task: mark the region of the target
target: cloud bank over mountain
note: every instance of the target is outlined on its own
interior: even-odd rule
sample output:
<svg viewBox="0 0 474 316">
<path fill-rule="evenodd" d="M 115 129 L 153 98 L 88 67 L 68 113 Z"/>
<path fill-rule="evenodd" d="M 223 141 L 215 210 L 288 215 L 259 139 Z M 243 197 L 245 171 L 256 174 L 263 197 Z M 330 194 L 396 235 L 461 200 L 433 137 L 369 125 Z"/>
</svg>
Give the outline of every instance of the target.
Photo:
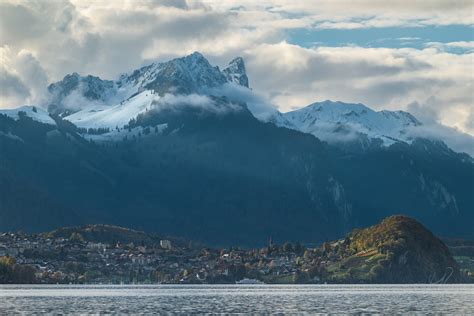
<svg viewBox="0 0 474 316">
<path fill-rule="evenodd" d="M 212 63 L 222 65 L 235 56 L 242 56 L 246 61 L 251 88 L 269 102 L 254 102 L 258 105 L 270 103 L 282 111 L 289 111 L 314 102 L 328 99 L 367 104 L 375 109 L 413 109 L 417 103 L 421 114 L 429 113 L 435 122 L 473 135 L 473 97 L 472 4 L 469 0 L 452 3 L 444 1 L 416 2 L 398 1 L 388 4 L 363 1 L 352 4 L 342 1 L 297 2 L 293 1 L 267 1 L 257 4 L 235 2 L 161 1 L 122 1 L 106 2 L 60 1 L 36 2 L 11 0 L 0 2 L 0 107 L 14 107 L 24 104 L 39 104 L 45 99 L 45 89 L 48 83 L 59 80 L 66 74 L 74 72 L 97 75 L 103 78 L 115 78 L 121 73 L 155 61 L 161 61 L 199 51 L 208 56 Z M 454 39 L 442 42 L 427 39 L 423 47 L 369 47 L 348 42 L 335 46 L 325 42 L 301 43 L 291 35 L 291 31 L 314 33 L 316 40 L 323 30 L 351 31 L 396 30 L 414 27 L 438 33 L 437 28 L 463 25 L 468 31 L 467 40 Z"/>
</svg>

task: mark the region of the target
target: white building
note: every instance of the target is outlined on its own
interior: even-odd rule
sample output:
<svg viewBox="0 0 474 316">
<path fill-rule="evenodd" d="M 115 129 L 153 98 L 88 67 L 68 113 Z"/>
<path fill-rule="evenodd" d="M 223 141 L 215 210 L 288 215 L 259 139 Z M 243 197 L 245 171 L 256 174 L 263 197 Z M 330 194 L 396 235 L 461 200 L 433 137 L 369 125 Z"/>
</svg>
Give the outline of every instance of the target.
<svg viewBox="0 0 474 316">
<path fill-rule="evenodd" d="M 168 250 L 172 249 L 171 241 L 169 240 L 160 240 L 160 245 L 163 249 L 167 249 Z"/>
</svg>

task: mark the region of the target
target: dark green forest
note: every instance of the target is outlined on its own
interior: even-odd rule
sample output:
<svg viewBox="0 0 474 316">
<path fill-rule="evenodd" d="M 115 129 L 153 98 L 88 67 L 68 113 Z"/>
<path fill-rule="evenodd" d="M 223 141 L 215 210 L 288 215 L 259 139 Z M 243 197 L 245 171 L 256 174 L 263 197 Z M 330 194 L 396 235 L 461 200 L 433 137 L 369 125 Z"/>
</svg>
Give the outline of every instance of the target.
<svg viewBox="0 0 474 316">
<path fill-rule="evenodd" d="M 57 126 L 41 124 L 23 115 L 17 121 L 0 115 L 0 231 L 25 230 L 31 232 L 45 231 L 68 225 L 103 223 L 118 225 L 166 235 L 175 235 L 215 245 L 239 244 L 252 246 L 265 244 L 270 236 L 279 241 L 317 242 L 342 236 L 353 228 L 373 224 L 390 214 L 406 214 L 419 219 L 437 234 L 442 236 L 472 238 L 474 164 L 469 156 L 453 152 L 442 143 L 419 139 L 410 144 L 400 143 L 385 148 L 376 144 L 364 150 L 356 148 L 340 149 L 320 141 L 313 136 L 259 121 L 242 104 L 242 110 L 217 114 L 193 108 L 164 111 L 157 115 L 151 111 L 130 122 L 127 128 L 143 128 L 138 135 L 111 142 L 90 141 L 72 124 L 55 116 Z M 159 132 L 156 125 L 169 124 L 163 132 Z"/>
</svg>

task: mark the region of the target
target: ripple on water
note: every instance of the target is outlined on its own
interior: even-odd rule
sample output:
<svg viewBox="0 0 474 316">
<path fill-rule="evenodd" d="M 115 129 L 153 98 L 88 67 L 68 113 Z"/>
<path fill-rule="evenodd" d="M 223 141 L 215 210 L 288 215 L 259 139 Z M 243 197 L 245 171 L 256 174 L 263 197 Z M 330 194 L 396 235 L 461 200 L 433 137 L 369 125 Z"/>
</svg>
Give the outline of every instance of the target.
<svg viewBox="0 0 474 316">
<path fill-rule="evenodd" d="M 213 313 L 217 312 L 230 313 L 293 313 L 297 312 L 320 313 L 381 313 L 385 314 L 402 313 L 413 313 L 474 314 L 474 285 L 164 285 L 112 286 L 108 285 L 88 286 L 38 285 L 34 286 L 18 285 L 2 285 L 0 289 L 0 314 L 25 313 L 136 313 L 178 312 L 185 313 L 194 312 Z"/>
</svg>

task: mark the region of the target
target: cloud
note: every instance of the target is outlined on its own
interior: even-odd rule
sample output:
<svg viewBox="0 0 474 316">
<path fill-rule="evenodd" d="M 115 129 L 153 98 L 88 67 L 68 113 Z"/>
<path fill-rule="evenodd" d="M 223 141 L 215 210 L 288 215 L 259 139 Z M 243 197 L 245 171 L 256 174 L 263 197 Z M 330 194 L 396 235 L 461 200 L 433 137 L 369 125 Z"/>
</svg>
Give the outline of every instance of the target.
<svg viewBox="0 0 474 316">
<path fill-rule="evenodd" d="M 358 1 L 342 1 L 324 0 L 315 2 L 293 1 L 276 1 L 273 10 L 290 14 L 299 14 L 307 16 L 311 16 L 315 22 L 315 27 L 320 28 L 345 29 L 408 26 L 444 25 L 457 24 L 471 25 L 473 23 L 472 8 L 472 2 L 468 0 L 464 1 L 448 1 L 438 0 L 426 2 L 427 1 L 418 1 L 400 0 L 387 2 L 366 0 Z"/>
<path fill-rule="evenodd" d="M 459 130 L 435 123 L 432 123 L 420 126 L 409 129 L 407 135 L 413 137 L 427 138 L 429 139 L 440 140 L 447 144 L 450 148 L 457 152 L 463 152 L 468 154 L 472 157 L 474 157 L 474 137 Z"/>
<path fill-rule="evenodd" d="M 15 55 L 7 45 L 0 48 L 0 80 L 2 84 L 0 86 L 0 107 L 15 107 L 26 104 L 40 104 L 44 101 L 46 94 L 46 89 L 48 82 L 48 77 L 38 61 L 32 53 L 26 50 L 22 50 Z"/>
<path fill-rule="evenodd" d="M 83 90 L 83 84 L 79 82 L 79 86 L 71 92 L 65 97 L 61 99 L 61 109 L 63 108 L 69 110 L 73 112 L 83 109 L 100 107 L 103 106 L 108 105 L 100 100 L 91 100 L 84 97 Z M 48 95 L 49 99 L 49 103 L 54 103 L 50 101 L 56 97 L 52 94 Z"/>
<path fill-rule="evenodd" d="M 22 104 L 23 100 L 24 100 L 30 96 L 29 90 L 19 78 L 14 74 L 9 72 L 5 69 L 0 68 L 0 106 L 7 108 L 14 108 Z"/>
<path fill-rule="evenodd" d="M 233 111 L 239 111 L 241 107 L 231 102 L 221 102 L 206 95 L 195 94 L 185 95 L 181 95 L 165 94 L 164 96 L 158 97 L 152 101 L 152 109 L 156 111 L 170 110 L 175 111 L 180 111 L 186 108 L 190 108 L 201 109 L 217 114 L 222 114 L 227 113 Z"/>
<path fill-rule="evenodd" d="M 416 101 L 412 102 L 407 105 L 407 111 L 413 115 L 419 120 L 426 124 L 431 124 L 437 122 L 440 118 L 439 112 L 439 108 L 434 108 L 433 104 L 439 105 L 439 103 L 435 103 L 435 98 L 430 96 L 427 103 L 420 103 Z M 427 105 L 431 104 L 432 106 Z"/>
<path fill-rule="evenodd" d="M 471 53 L 474 52 L 474 41 L 458 41 L 456 42 L 449 42 L 445 43 L 439 42 L 429 42 L 425 43 L 426 48 L 427 47 L 432 47 L 437 49 L 441 51 L 448 51 L 461 50 L 467 53 Z"/>
<path fill-rule="evenodd" d="M 21 50 L 18 54 L 15 59 L 15 67 L 16 71 L 21 75 L 22 80 L 29 88 L 30 95 L 27 101 L 31 104 L 42 104 L 46 97 L 46 91 L 48 83 L 48 77 L 44 70 L 38 61 L 31 52 L 25 50 Z"/>
<path fill-rule="evenodd" d="M 210 89 L 209 93 L 213 95 L 220 96 L 224 96 L 228 98 L 232 102 L 241 103 L 245 103 L 247 107 L 254 116 L 259 119 L 263 121 L 268 121 L 278 114 L 276 107 L 272 104 L 268 98 L 249 89 L 241 86 L 234 83 L 228 83 L 218 88 Z"/>
<path fill-rule="evenodd" d="M 327 122 L 319 122 L 311 131 L 312 134 L 317 135 L 318 138 L 329 143 L 345 143 L 360 140 L 361 134 L 359 131 L 365 129 L 358 124 L 346 124 L 342 125 L 337 123 Z"/>
<path fill-rule="evenodd" d="M 330 0 L 308 1 L 293 1 L 283 0 L 252 2 L 236 1 L 221 1 L 212 5 L 215 9 L 226 10 L 237 8 L 239 13 L 247 14 L 253 18 L 249 24 L 263 26 L 273 25 L 283 27 L 282 23 L 275 23 L 276 16 L 278 21 L 284 21 L 284 27 L 289 28 L 302 24 L 315 29 L 358 29 L 396 27 L 416 27 L 450 25 L 472 25 L 474 19 L 472 15 L 472 2 L 468 0 L 454 1 L 416 1 L 402 0 L 386 2 L 365 0 L 359 1 Z"/>
<path fill-rule="evenodd" d="M 40 16 L 24 5 L 8 3 L 2 2 L 4 3 L 0 3 L 0 45 L 19 43 L 26 43 L 26 41 L 31 40 L 47 31 L 47 25 L 42 24 Z M 28 24 L 24 22 L 28 20 Z"/>
</svg>

